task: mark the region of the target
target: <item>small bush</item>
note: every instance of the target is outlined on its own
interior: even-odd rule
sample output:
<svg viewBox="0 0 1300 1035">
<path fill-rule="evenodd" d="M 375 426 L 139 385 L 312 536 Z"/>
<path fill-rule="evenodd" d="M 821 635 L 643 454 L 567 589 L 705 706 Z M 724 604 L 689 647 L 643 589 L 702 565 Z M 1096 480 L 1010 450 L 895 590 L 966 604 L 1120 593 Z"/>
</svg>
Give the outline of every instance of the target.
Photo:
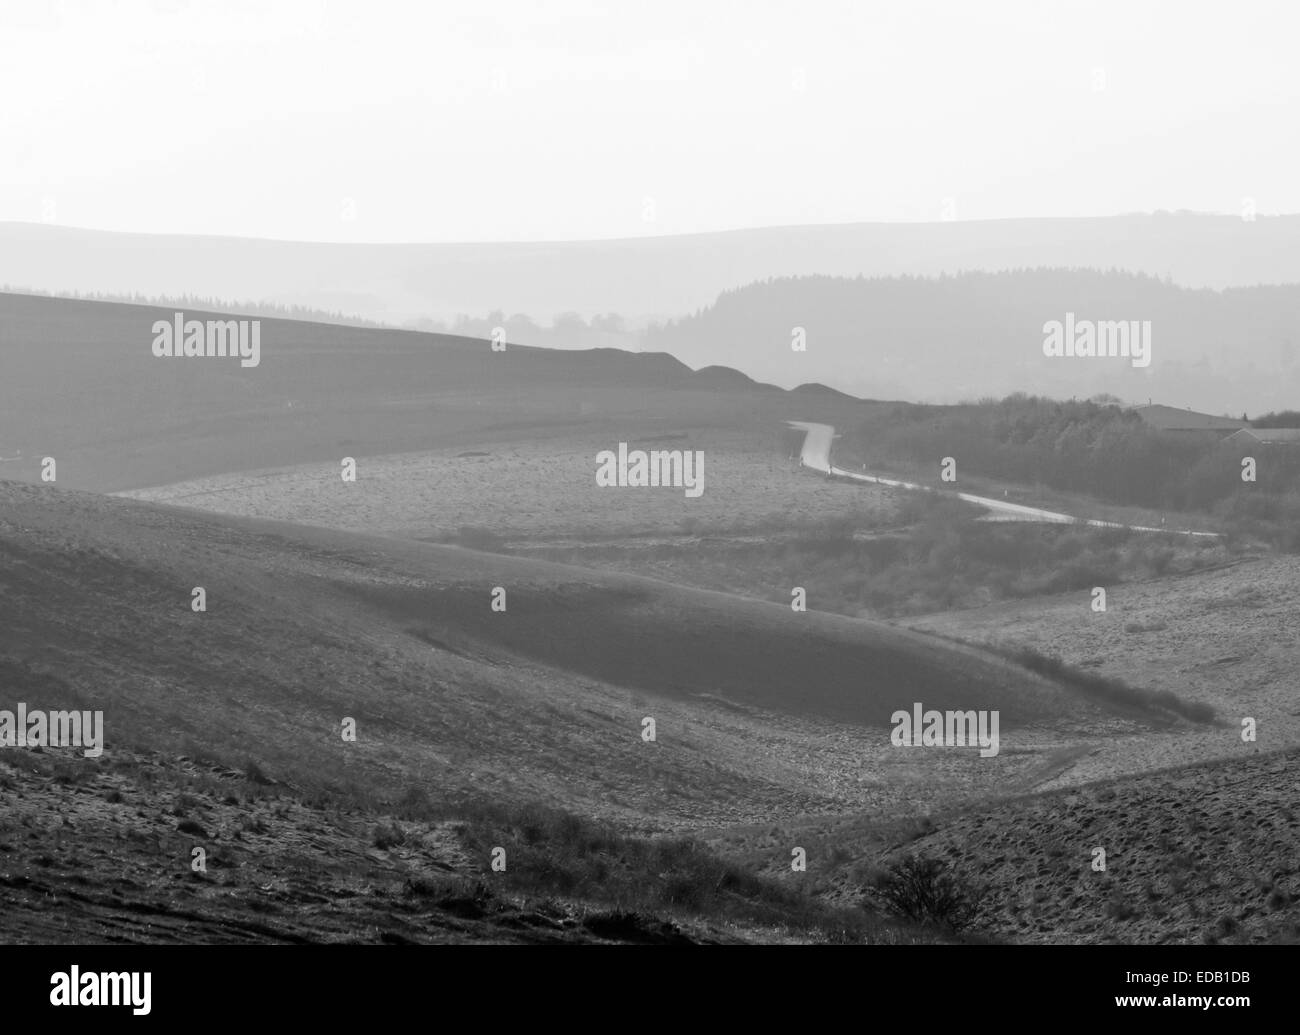
<svg viewBox="0 0 1300 1035">
<path fill-rule="evenodd" d="M 874 889 L 879 898 L 893 911 L 918 922 L 939 924 L 956 931 L 968 926 L 975 919 L 976 907 L 967 891 L 948 870 L 948 864 L 941 859 L 916 857 L 909 855 L 891 865 L 877 877 Z"/>
<path fill-rule="evenodd" d="M 86 782 L 90 775 L 86 769 L 74 763 L 56 763 L 54 767 L 54 779 L 56 783 L 63 785 L 79 785 Z"/>
<path fill-rule="evenodd" d="M 274 782 L 265 772 L 255 760 L 249 759 L 244 762 L 244 770 L 246 778 L 249 782 L 261 786 L 268 786 L 273 784 Z"/>
<path fill-rule="evenodd" d="M 376 826 L 373 837 L 373 842 L 377 848 L 384 850 L 404 844 L 407 840 L 405 832 L 395 823 L 382 823 Z"/>
<path fill-rule="evenodd" d="M 1028 646 L 1012 650 L 993 648 L 998 653 L 1034 672 L 1098 698 L 1119 704 L 1151 711 L 1165 711 L 1197 723 L 1208 724 L 1215 722 L 1216 713 L 1212 706 L 1200 701 L 1185 701 L 1171 691 L 1154 691 L 1132 687 L 1121 680 L 1083 671 L 1067 664 L 1058 657 L 1043 654 Z"/>
<path fill-rule="evenodd" d="M 403 890 L 407 897 L 422 900 L 427 905 L 431 905 L 462 918 L 476 918 L 484 916 L 495 907 L 494 894 L 485 881 L 462 877 L 440 877 L 432 878 L 417 876 L 408 879 Z"/>
</svg>

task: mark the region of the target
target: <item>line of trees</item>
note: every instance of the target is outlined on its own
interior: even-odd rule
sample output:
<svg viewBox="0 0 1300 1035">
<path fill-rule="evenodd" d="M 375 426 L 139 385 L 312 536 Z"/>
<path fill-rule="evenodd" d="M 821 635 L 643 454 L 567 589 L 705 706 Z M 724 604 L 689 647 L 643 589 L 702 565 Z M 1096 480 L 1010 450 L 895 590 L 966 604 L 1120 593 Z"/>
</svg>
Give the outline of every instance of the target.
<svg viewBox="0 0 1300 1035">
<path fill-rule="evenodd" d="M 0 292 L 89 301 L 96 301 L 167 307 L 224 313 L 382 329 L 391 325 L 336 311 L 329 311 L 295 304 L 289 305 L 265 301 L 236 300 L 193 294 L 165 295 L 148 295 L 141 293 L 90 291 L 54 291 L 3 284 L 0 288 Z"/>
</svg>

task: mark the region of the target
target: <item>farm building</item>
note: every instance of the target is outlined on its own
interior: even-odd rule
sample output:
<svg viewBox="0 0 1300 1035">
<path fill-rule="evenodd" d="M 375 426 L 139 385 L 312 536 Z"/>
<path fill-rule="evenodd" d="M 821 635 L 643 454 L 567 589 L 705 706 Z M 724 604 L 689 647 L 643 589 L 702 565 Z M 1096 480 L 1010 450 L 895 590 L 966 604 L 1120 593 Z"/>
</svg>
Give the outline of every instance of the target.
<svg viewBox="0 0 1300 1035">
<path fill-rule="evenodd" d="M 1245 420 L 1216 416 L 1159 404 L 1134 407 L 1133 411 L 1152 427 L 1162 431 L 1183 435 L 1213 436 L 1224 438 L 1249 426 Z"/>
<path fill-rule="evenodd" d="M 1300 447 L 1300 428 L 1244 428 L 1228 436 L 1225 441 L 1234 444 L 1245 444 L 1252 445 L 1256 444 Z"/>
</svg>

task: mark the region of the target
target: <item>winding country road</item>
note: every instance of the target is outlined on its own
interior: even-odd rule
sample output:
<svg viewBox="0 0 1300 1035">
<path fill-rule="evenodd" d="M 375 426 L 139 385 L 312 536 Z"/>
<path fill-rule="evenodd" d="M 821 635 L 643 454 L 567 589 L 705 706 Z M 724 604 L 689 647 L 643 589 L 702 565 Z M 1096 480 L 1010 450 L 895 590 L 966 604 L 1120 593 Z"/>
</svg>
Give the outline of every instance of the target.
<svg viewBox="0 0 1300 1035">
<path fill-rule="evenodd" d="M 965 493 L 956 493 L 961 500 L 986 508 L 991 512 L 990 520 L 1041 522 L 1067 524 L 1082 523 L 1096 527 L 1119 528 L 1135 531 L 1210 537 L 1218 537 L 1219 533 L 1129 525 L 1097 519 L 1082 519 L 1066 514 Z M 830 464 L 830 450 L 835 434 L 833 425 L 795 421 L 786 421 L 790 426 L 806 432 L 800 459 L 804 467 L 838 477 L 916 491 L 935 492 L 932 488 L 904 481 L 842 469 Z"/>
</svg>

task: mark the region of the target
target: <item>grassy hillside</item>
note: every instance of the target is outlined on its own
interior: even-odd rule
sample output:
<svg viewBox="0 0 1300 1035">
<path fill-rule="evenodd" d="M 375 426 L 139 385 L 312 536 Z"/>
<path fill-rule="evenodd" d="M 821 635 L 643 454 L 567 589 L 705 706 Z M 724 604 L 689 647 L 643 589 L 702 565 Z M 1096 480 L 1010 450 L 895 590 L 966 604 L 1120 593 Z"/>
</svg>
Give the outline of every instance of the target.
<svg viewBox="0 0 1300 1035">
<path fill-rule="evenodd" d="M 334 940 L 360 929 L 378 940 L 826 940 L 908 940 L 931 937 L 810 896 L 815 892 L 725 861 L 695 842 L 638 835 L 854 811 L 905 814 L 1024 791 L 1060 774 L 1071 743 L 1171 728 L 1172 717 L 1090 697 L 984 651 L 900 629 L 635 578 L 401 540 L 226 516 L 0 481 L 0 589 L 7 607 L 0 642 L 7 707 L 102 709 L 107 751 L 95 760 L 67 750 L 7 750 L 0 786 L 5 809 L 7 933 L 20 940 L 108 937 L 222 940 Z M 1002 754 L 982 760 L 974 750 L 900 751 L 889 744 L 889 714 L 920 699 L 928 706 L 1001 710 Z M 496 844 L 508 844 L 516 866 L 493 885 L 484 862 Z M 186 868 L 195 845 L 210 851 L 212 868 L 201 877 Z M 58 926 L 35 907 L 53 896 L 67 904 Z M 490 609 L 492 587 L 507 588 L 507 611 Z M 207 611 L 191 610 L 193 586 L 205 587 Z M 355 744 L 339 736 L 344 718 L 357 721 Z M 656 718 L 656 740 L 641 739 L 644 717 Z M 773 845 L 772 860 L 789 859 L 790 845 Z"/>
<path fill-rule="evenodd" d="M 221 516 L 3 482 L 3 581 L 11 615 L 0 636 L 12 694 L 26 689 L 103 703 L 110 732 L 145 746 L 238 743 L 272 769 L 281 763 L 316 774 L 369 766 L 385 780 L 523 789 L 562 785 L 598 813 L 630 809 L 671 822 L 674 813 L 759 811 L 784 798 L 812 807 L 822 795 L 817 779 L 781 782 L 794 751 L 828 723 L 857 740 L 858 762 L 879 748 L 887 759 L 890 714 L 918 699 L 933 707 L 998 708 L 1010 742 L 1033 727 L 1107 720 L 1106 711 L 1016 666 L 974 650 L 883 626 L 634 578 L 419 543 Z M 338 742 L 342 717 L 354 716 L 366 734 L 353 750 Z M 663 730 L 652 748 L 640 740 L 641 718 L 656 714 Z M 656 800 L 665 779 L 682 787 L 682 799 Z M 194 586 L 206 589 L 207 613 L 190 610 Z M 491 590 L 506 589 L 507 611 L 491 610 Z M 769 737 L 770 759 L 746 740 Z M 616 785 L 629 801 L 604 795 Z"/>
<path fill-rule="evenodd" d="M 380 940 L 642 940 L 763 938 L 905 940 L 925 936 L 809 900 L 804 893 L 736 868 L 689 841 L 637 841 L 636 834 L 859 808 L 909 810 L 1027 787 L 1045 776 L 1062 737 L 1167 724 L 1106 707 L 990 654 L 904 631 L 638 579 L 407 541 L 208 514 L 12 482 L 0 482 L 0 585 L 7 610 L 0 631 L 5 707 L 102 709 L 107 750 L 95 760 L 65 749 L 10 749 L 3 759 L 6 933 L 21 941 L 108 937 L 221 940 L 334 940 L 359 927 Z M 920 696 L 929 707 L 1000 708 L 1004 755 L 989 760 L 958 750 L 918 755 L 888 745 L 889 713 Z M 509 878 L 481 888 L 490 847 L 506 842 L 516 855 Z M 186 869 L 195 845 L 212 853 L 207 876 Z M 53 896 L 67 904 L 55 926 L 36 907 Z M 507 587 L 507 611 L 490 610 L 490 589 Z M 205 588 L 207 611 L 191 610 L 193 586 Z M 641 739 L 643 717 L 657 719 L 655 742 Z M 345 717 L 357 722 L 355 744 L 339 735 Z M 344 898 L 343 919 L 319 907 Z"/>
<path fill-rule="evenodd" d="M 838 414 L 845 420 L 856 403 L 829 393 L 790 394 L 735 377 L 723 391 L 715 372 L 697 375 L 669 356 L 606 350 L 562 351 L 513 346 L 494 353 L 487 342 L 444 336 L 263 318 L 260 365 L 244 369 L 235 358 L 155 357 L 151 351 L 154 321 L 172 319 L 173 309 L 0 293 L 0 471 L 7 479 L 38 480 L 43 456 L 55 457 L 59 486 L 110 492 L 226 472 L 316 462 L 498 440 L 541 439 L 582 429 L 615 444 L 629 435 L 676 429 L 678 425 L 769 428 L 788 415 Z M 194 319 L 225 318 L 226 314 L 185 313 Z"/>
<path fill-rule="evenodd" d="M 952 934 L 889 918 L 859 905 L 821 902 L 805 887 L 791 886 L 730 863 L 690 838 L 639 838 L 546 806 L 500 804 L 489 799 L 437 797 L 418 787 L 385 799 L 356 784 L 345 789 L 306 791 L 269 778 L 256 764 L 115 748 L 93 769 L 64 752 L 36 749 L 0 753 L 0 935 L 6 944 L 146 943 L 151 944 L 368 942 L 386 944 L 469 942 L 686 944 L 812 942 L 908 944 L 952 940 Z M 507 850 L 507 869 L 495 872 L 489 865 L 493 847 Z"/>
<path fill-rule="evenodd" d="M 881 854 L 881 862 L 906 854 L 943 859 L 979 893 L 978 923 L 983 930 L 1018 941 L 1082 943 L 1300 944 L 1300 869 L 1294 849 L 1300 840 L 1294 781 L 1296 750 L 1266 754 L 1249 751 L 1237 760 L 1168 769 L 1138 777 L 1101 782 L 1083 793 L 1062 791 L 999 804 L 990 808 L 939 817 L 913 841 Z M 1097 848 L 1104 849 L 1105 870 L 1094 869 Z M 845 885 L 852 900 L 856 884 Z"/>
<path fill-rule="evenodd" d="M 729 858 L 774 880 L 782 876 L 772 848 L 787 841 L 803 844 L 818 861 L 818 898 L 827 903 L 889 909 L 888 880 L 908 859 L 939 866 L 961 899 L 973 907 L 969 925 L 987 937 L 1043 944 L 1300 944 L 1300 869 L 1295 850 L 1300 830 L 1295 798 L 1296 749 L 1265 751 L 1240 743 L 1233 757 L 1187 764 L 1187 753 L 1171 755 L 1169 766 L 1119 778 L 901 818 L 852 815 L 733 827 L 707 833 L 706 842 Z"/>
</svg>

